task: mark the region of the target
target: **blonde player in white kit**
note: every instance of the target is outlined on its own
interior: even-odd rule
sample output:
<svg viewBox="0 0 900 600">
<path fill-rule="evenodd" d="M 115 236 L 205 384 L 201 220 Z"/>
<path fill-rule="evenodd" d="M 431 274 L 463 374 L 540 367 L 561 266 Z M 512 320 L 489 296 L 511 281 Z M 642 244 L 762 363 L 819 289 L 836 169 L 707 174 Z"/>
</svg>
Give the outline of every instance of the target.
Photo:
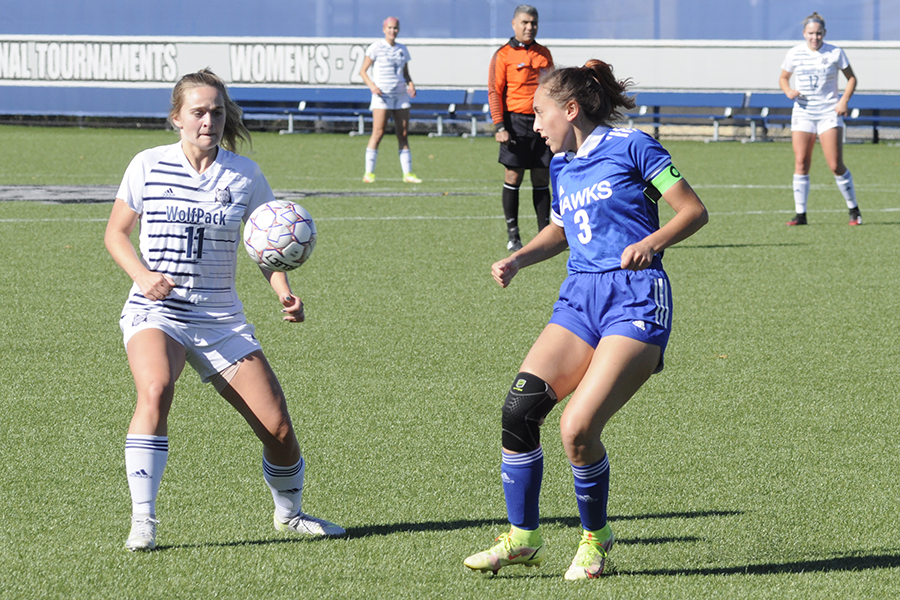
<svg viewBox="0 0 900 600">
<path fill-rule="evenodd" d="M 132 504 L 132 527 L 125 545 L 131 551 L 153 550 L 156 546 L 156 499 L 168 455 L 167 417 L 173 401 L 174 385 L 187 362 L 246 419 L 263 444 L 263 476 L 275 501 L 275 529 L 314 535 L 342 535 L 344 528 L 306 514 L 300 509 L 305 465 L 280 386 L 246 320 L 234 287 L 241 225 L 254 208 L 275 198 L 257 164 L 232 152 L 239 141 L 249 141 L 249 133 L 240 121 L 241 110 L 229 97 L 223 82 L 208 69 L 184 76 L 174 87 L 169 119 L 181 136 L 180 142 L 143 151 L 134 158 L 125 173 L 106 230 L 105 245 L 115 261 L 135 281 L 119 320 L 137 393 L 137 405 L 126 436 L 125 459 Z M 281 303 L 285 322 L 303 322 L 303 302 L 292 292 L 286 274 L 261 269 Z M 135 251 L 129 236 L 140 221 L 140 257 Z M 209 481 L 216 485 L 218 464 L 210 464 Z"/>
<path fill-rule="evenodd" d="M 375 183 L 375 169 L 379 144 L 384 135 L 389 111 L 393 117 L 399 148 L 399 155 L 404 183 L 421 183 L 421 179 L 412 172 L 412 160 L 408 140 L 409 114 L 412 98 L 416 97 L 416 89 L 409 73 L 408 62 L 412 59 L 406 46 L 396 41 L 400 28 L 399 20 L 394 17 L 387 17 L 383 23 L 384 39 L 373 43 L 366 50 L 366 56 L 360 71 L 360 75 L 372 93 L 370 108 L 373 114 L 373 130 L 366 148 L 364 183 Z M 372 77 L 367 73 L 371 67 L 373 71 Z"/>
<path fill-rule="evenodd" d="M 842 153 L 844 117 L 848 115 L 848 103 L 857 86 L 857 80 L 843 49 L 823 42 L 826 30 L 824 19 L 815 12 L 803 21 L 803 34 L 806 42 L 790 49 L 783 62 L 779 85 L 787 97 L 795 101 L 792 113 L 792 141 L 795 158 L 793 189 L 796 215 L 787 225 L 807 225 L 807 202 L 810 188 L 809 173 L 815 140 L 818 136 L 826 160 L 849 210 L 849 225 L 862 224 L 851 173 L 844 163 Z M 843 73 L 848 82 L 842 95 L 838 92 L 838 72 Z M 795 88 L 790 87 L 792 74 Z"/>
</svg>

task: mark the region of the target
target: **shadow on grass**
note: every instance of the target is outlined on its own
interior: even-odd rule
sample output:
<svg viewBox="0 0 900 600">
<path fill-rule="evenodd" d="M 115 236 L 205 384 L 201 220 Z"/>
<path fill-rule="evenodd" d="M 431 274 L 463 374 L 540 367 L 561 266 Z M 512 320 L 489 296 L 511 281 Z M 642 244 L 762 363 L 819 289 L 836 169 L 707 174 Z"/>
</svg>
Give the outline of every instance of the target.
<svg viewBox="0 0 900 600">
<path fill-rule="evenodd" d="M 900 568 L 900 553 L 897 554 L 872 554 L 856 556 L 835 557 L 826 559 L 780 563 L 768 563 L 753 565 L 730 567 L 716 567 L 692 569 L 659 569 L 622 571 L 614 566 L 603 574 L 603 579 L 626 576 L 660 576 L 669 577 L 676 576 L 757 575 L 798 574 L 842 572 L 854 572 L 867 570 Z M 504 570 L 495 575 L 486 574 L 484 578 L 501 580 L 522 577 L 539 579 L 546 578 L 560 578 L 560 573 L 538 572 L 532 569 L 522 570 Z"/>
<path fill-rule="evenodd" d="M 508 527 L 508 521 L 504 519 L 478 519 L 471 520 L 409 522 L 347 528 L 347 534 L 341 538 L 359 538 L 373 536 L 385 536 L 407 532 L 452 531 L 471 528 L 492 527 Z M 234 547 L 292 543 L 310 543 L 324 541 L 329 538 L 302 536 L 294 536 L 275 539 L 164 545 L 157 546 L 156 551 L 210 547 Z M 675 519 L 732 516 L 743 514 L 739 511 L 694 511 L 684 512 L 653 513 L 640 515 L 622 515 L 610 517 L 610 521 L 626 521 L 652 519 Z M 632 544 L 650 545 L 683 542 L 697 542 L 699 538 L 687 536 L 685 537 L 666 537 L 633 539 L 617 539 L 617 544 L 627 545 Z M 541 519 L 542 523 L 551 523 L 575 528 L 580 526 L 579 517 L 545 517 Z"/>
<path fill-rule="evenodd" d="M 900 552 L 892 554 L 871 554 L 865 555 L 836 557 L 824 559 L 778 563 L 768 563 L 752 565 L 729 567 L 715 567 L 691 569 L 659 569 L 626 571 L 616 570 L 615 576 L 630 575 L 660 576 L 709 575 L 760 575 L 812 573 L 855 571 L 878 569 L 891 569 L 900 567 Z"/>
<path fill-rule="evenodd" d="M 504 519 L 472 519 L 474 520 L 433 521 L 414 523 L 402 523 L 357 527 L 348 529 L 348 537 L 361 537 L 377 535 L 390 535 L 403 532 L 448 531 L 472 528 L 478 528 L 491 526 L 508 527 L 508 521 Z M 683 519 L 741 515 L 742 511 L 693 511 L 691 512 L 678 512 L 656 513 L 637 515 L 619 515 L 609 517 L 610 522 L 656 519 Z M 570 527 L 580 527 L 580 519 L 576 516 L 564 517 L 541 517 L 541 522 L 545 524 L 555 524 Z M 617 540 L 617 543 L 628 543 L 627 541 Z"/>
<path fill-rule="evenodd" d="M 755 243 L 733 244 L 711 244 L 701 245 L 679 244 L 665 250 L 669 252 L 673 250 L 706 249 L 736 249 L 751 248 L 774 247 L 782 247 L 805 246 L 810 244 L 804 243 L 790 242 L 792 243 Z"/>
</svg>

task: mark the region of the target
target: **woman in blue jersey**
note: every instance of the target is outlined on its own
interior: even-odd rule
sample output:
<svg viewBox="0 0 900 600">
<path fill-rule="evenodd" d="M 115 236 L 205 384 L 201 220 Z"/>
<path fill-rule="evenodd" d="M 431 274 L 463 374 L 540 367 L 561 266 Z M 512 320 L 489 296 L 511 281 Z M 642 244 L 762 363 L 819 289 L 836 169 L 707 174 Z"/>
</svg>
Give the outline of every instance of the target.
<svg viewBox="0 0 900 600">
<path fill-rule="evenodd" d="M 367 145 L 365 157 L 365 169 L 363 183 L 375 183 L 374 173 L 380 141 L 384 135 L 388 120 L 389 114 L 393 117 L 399 149 L 399 155 L 404 183 L 421 183 L 420 179 L 412 172 L 412 162 L 408 139 L 408 132 L 411 101 L 416 95 L 416 89 L 409 73 L 408 63 L 411 59 L 410 53 L 405 45 L 396 41 L 400 28 L 399 20 L 394 17 L 387 17 L 383 23 L 384 39 L 373 43 L 366 50 L 366 55 L 359 74 L 372 93 L 370 108 L 373 114 L 373 130 Z M 373 71 L 371 78 L 368 72 L 371 67 Z"/>
<path fill-rule="evenodd" d="M 544 560 L 545 550 L 539 526 L 538 500 L 544 467 L 538 427 L 557 402 L 572 394 L 561 416 L 561 438 L 572 468 L 583 533 L 566 579 L 598 578 L 614 540 L 606 515 L 609 481 L 609 460 L 600 436 L 606 423 L 662 365 L 671 325 L 671 291 L 661 262 L 663 250 L 696 232 L 709 219 L 704 205 L 674 167 L 670 156 L 653 138 L 637 130 L 612 128 L 610 124 L 622 118 L 617 109 L 634 107 L 634 101 L 625 94 L 629 82 L 615 79 L 611 66 L 594 59 L 581 68 L 566 68 L 544 73 L 534 99 L 535 128 L 555 153 L 550 166 L 553 195 L 551 223 L 522 249 L 492 265 L 492 276 L 504 288 L 520 270 L 569 249 L 568 274 L 550 320 L 526 357 L 503 405 L 501 473 L 511 529 L 490 549 L 466 558 L 465 565 L 473 570 L 497 572 L 501 567 L 514 564 L 537 565 Z M 661 197 L 676 213 L 660 228 L 657 203 Z"/>
<path fill-rule="evenodd" d="M 788 98 L 794 100 L 791 126 L 795 165 L 793 180 L 793 190 L 796 215 L 787 224 L 791 226 L 807 224 L 807 203 L 810 186 L 809 174 L 813 150 L 817 135 L 827 163 L 849 210 L 849 226 L 862 224 L 851 173 L 844 163 L 842 152 L 844 117 L 848 115 L 848 103 L 857 86 L 857 79 L 843 50 L 823 41 L 826 32 L 824 19 L 815 12 L 804 20 L 803 31 L 805 42 L 790 49 L 783 62 L 779 85 Z M 842 72 L 848 81 L 842 95 L 838 89 L 838 72 Z M 795 82 L 791 88 L 791 76 Z"/>
<path fill-rule="evenodd" d="M 223 82 L 208 69 L 182 77 L 173 90 L 169 121 L 180 133 L 180 142 L 139 152 L 126 171 L 106 228 L 105 243 L 114 260 L 134 281 L 119 321 L 137 393 L 137 405 L 126 436 L 125 459 L 132 504 L 132 526 L 125 548 L 136 551 L 156 548 L 156 498 L 168 455 L 167 417 L 173 400 L 175 382 L 187 363 L 245 418 L 263 444 L 263 475 L 275 502 L 274 524 L 277 530 L 319 535 L 343 535 L 341 527 L 300 511 L 305 465 L 280 386 L 245 318 L 235 290 L 236 259 L 241 244 L 240 227 L 254 208 L 275 198 L 257 164 L 232 152 L 240 140 L 249 142 L 249 134 L 241 122 L 241 110 L 229 97 Z M 291 290 L 286 274 L 261 269 L 281 303 L 285 322 L 304 321 L 303 303 Z M 140 256 L 129 238 L 140 221 Z M 204 474 L 217 481 L 218 464 L 211 464 Z"/>
</svg>

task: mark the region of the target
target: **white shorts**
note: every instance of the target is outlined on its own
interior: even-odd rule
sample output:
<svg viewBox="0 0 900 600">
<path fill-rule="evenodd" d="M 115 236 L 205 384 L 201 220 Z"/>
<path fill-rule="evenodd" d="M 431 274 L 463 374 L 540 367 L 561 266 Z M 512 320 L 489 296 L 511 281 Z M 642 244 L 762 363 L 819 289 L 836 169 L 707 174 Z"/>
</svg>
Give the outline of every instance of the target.
<svg viewBox="0 0 900 600">
<path fill-rule="evenodd" d="M 187 361 L 198 373 L 204 383 L 209 382 L 214 376 L 253 352 L 262 349 L 254 335 L 255 327 L 243 321 L 226 325 L 201 326 L 185 324 L 142 311 L 131 311 L 125 310 L 119 321 L 126 347 L 130 339 L 138 332 L 147 329 L 159 329 L 185 348 Z"/>
<path fill-rule="evenodd" d="M 369 109 L 371 110 L 378 109 L 394 110 L 401 109 L 409 109 L 411 106 L 411 99 L 406 92 L 396 94 L 384 94 L 380 96 L 373 94 Z"/>
<path fill-rule="evenodd" d="M 805 112 L 795 109 L 792 113 L 791 126 L 791 130 L 810 133 L 819 134 L 834 128 L 844 128 L 844 122 L 843 117 L 839 116 L 836 112 L 832 112 L 823 116 L 812 116 Z"/>
</svg>

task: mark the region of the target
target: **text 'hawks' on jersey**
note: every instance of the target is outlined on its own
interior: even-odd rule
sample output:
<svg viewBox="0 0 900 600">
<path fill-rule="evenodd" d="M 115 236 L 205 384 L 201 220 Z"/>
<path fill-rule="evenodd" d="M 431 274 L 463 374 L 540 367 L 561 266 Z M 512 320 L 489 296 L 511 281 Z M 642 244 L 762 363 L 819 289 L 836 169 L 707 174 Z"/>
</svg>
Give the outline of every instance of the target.
<svg viewBox="0 0 900 600">
<path fill-rule="evenodd" d="M 251 160 L 220 148 L 215 163 L 200 175 L 192 168 L 179 143 L 145 150 L 136 156 L 127 169 L 117 195 L 141 216 L 139 242 L 141 257 L 151 270 L 168 275 L 177 285 L 165 300 L 154 302 L 146 299 L 136 284 L 132 288 L 124 310 L 145 310 L 151 313 L 160 313 L 173 320 L 195 324 L 228 322 L 240 316 L 242 308 L 234 287 L 241 222 L 258 206 L 275 198 L 272 191 L 257 165 Z"/>
<path fill-rule="evenodd" d="M 671 156 L 655 139 L 639 130 L 598 126 L 575 153 L 558 153 L 551 161 L 551 185 L 554 192 L 551 217 L 554 223 L 564 228 L 570 250 L 568 273 L 604 272 L 621 269 L 621 256 L 624 248 L 645 238 L 659 228 L 657 199 L 681 177 L 671 164 Z M 661 254 L 654 259 L 654 267 L 661 267 Z"/>
</svg>

